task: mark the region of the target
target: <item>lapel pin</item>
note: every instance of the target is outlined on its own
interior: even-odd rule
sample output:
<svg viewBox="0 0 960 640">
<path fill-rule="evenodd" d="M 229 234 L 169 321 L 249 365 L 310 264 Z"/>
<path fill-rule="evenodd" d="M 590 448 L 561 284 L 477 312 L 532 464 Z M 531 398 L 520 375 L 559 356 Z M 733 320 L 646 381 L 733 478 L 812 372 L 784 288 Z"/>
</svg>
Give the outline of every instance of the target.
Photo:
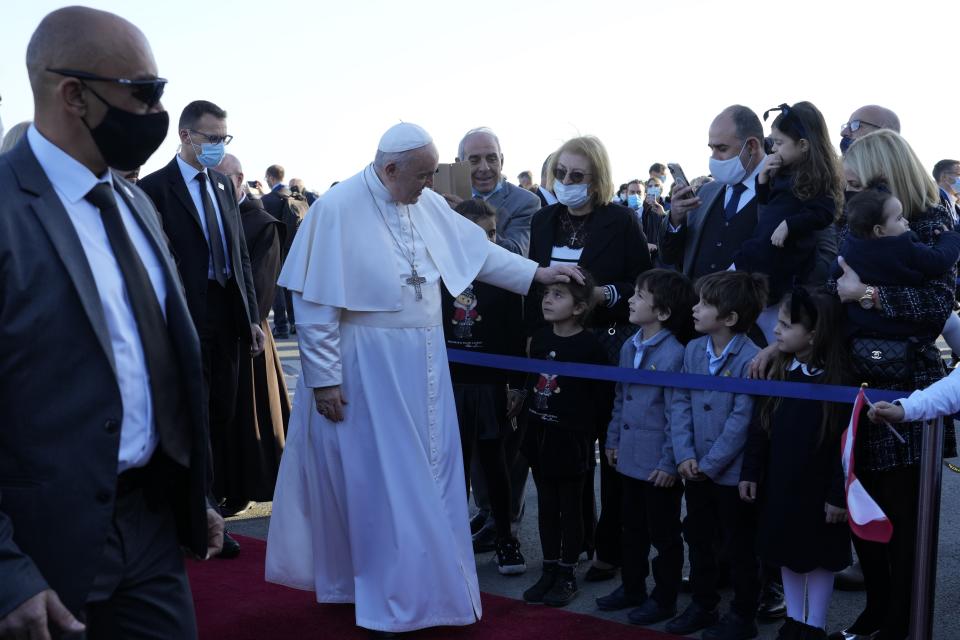
<svg viewBox="0 0 960 640">
<path fill-rule="evenodd" d="M 654 371 L 656 370 L 656 366 L 652 364 L 649 366 L 649 370 Z"/>
<path fill-rule="evenodd" d="M 225 191 L 225 187 L 224 187 L 223 183 L 219 182 L 218 181 L 217 185 L 219 189 Z"/>
<path fill-rule="evenodd" d="M 731 377 L 732 374 L 731 374 L 730 370 L 727 370 L 723 372 L 723 377 Z"/>
</svg>

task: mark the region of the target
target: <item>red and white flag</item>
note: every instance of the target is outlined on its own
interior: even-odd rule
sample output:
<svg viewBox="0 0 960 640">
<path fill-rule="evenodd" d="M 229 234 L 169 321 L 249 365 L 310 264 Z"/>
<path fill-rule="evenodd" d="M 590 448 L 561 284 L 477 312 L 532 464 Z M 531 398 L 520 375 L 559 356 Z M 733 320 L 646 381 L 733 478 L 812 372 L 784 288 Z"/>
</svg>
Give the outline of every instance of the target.
<svg viewBox="0 0 960 640">
<path fill-rule="evenodd" d="M 888 543 L 892 537 L 893 525 L 876 502 L 867 492 L 855 475 L 854 466 L 854 452 L 859 419 L 866 401 L 864 388 L 861 387 L 854 404 L 849 425 L 842 435 L 842 461 L 846 480 L 845 485 L 849 524 L 854 534 L 865 540 L 882 543 Z"/>
</svg>

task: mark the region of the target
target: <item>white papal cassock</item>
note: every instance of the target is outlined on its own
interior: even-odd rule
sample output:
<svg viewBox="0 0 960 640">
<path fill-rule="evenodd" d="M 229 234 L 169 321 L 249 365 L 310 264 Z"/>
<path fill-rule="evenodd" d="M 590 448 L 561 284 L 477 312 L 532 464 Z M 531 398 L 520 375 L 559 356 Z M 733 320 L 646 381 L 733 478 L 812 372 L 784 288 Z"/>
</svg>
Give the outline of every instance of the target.
<svg viewBox="0 0 960 640">
<path fill-rule="evenodd" d="M 416 206 L 396 206 L 370 166 L 321 197 L 306 217 L 279 281 L 293 291 L 302 367 L 274 499 L 268 539 L 266 580 L 315 592 L 318 603 L 356 603 L 356 623 L 368 629 L 402 632 L 431 626 L 471 624 L 481 617 L 481 608 L 464 491 L 460 438 L 445 349 L 440 302 L 441 279 L 458 294 L 475 278 L 518 293 L 527 293 L 537 266 L 488 242 L 483 231 L 451 210 L 437 194 L 425 190 Z M 317 412 L 311 388 L 341 384 L 347 401 L 344 422 L 333 424 Z M 425 281 L 422 300 L 416 300 L 414 287 L 404 282 L 410 275 L 409 263 L 386 227 L 384 217 L 397 237 L 416 249 L 416 268 Z"/>
</svg>

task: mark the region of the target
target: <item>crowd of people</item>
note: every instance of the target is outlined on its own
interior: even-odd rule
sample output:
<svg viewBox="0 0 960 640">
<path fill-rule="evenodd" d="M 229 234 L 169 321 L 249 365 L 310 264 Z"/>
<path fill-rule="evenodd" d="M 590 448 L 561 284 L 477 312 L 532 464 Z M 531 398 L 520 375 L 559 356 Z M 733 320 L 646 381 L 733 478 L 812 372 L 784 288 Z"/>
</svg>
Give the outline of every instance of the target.
<svg viewBox="0 0 960 640">
<path fill-rule="evenodd" d="M 472 624 L 482 616 L 473 553 L 495 551 L 500 574 L 519 577 L 528 570 L 519 536 L 528 476 L 535 482 L 542 565 L 523 600 L 562 608 L 579 595 L 578 580 L 621 582 L 595 604 L 603 611 L 625 610 L 627 621 L 714 640 L 756 638 L 758 617 L 784 616 L 780 638 L 824 638 L 835 573 L 859 561 L 867 593 L 863 613 L 829 637 L 900 639 L 907 637 L 923 420 L 957 404 L 936 339 L 960 354 L 960 318 L 956 316 L 960 161 L 940 160 L 929 173 L 901 135 L 897 114 L 873 104 L 856 109 L 843 126 L 840 153 L 831 146 L 825 116 L 812 103 L 781 104 L 762 115 L 736 104 L 716 115 L 707 132 L 710 174 L 688 181 L 677 166 L 652 163 L 646 176 L 617 185 L 604 144 L 592 135 L 572 138 L 547 155 L 537 184 L 528 170 L 506 181 L 500 139 L 486 126 L 467 130 L 456 152 L 471 174 L 471 199 L 431 191 L 440 153 L 424 128 L 401 123 L 384 134 L 370 166 L 318 196 L 275 164 L 253 182 L 230 153 L 227 111 L 207 100 L 193 100 L 179 113 L 179 151 L 162 169 L 140 178 L 139 169 L 164 140 L 170 119 L 161 102 L 164 86 L 146 38 L 133 24 L 109 13 L 74 6 L 51 13 L 38 25 L 26 53 L 36 118 L 6 132 L 0 150 L 0 326 L 4 326 L 0 459 L 0 639 L 85 631 L 89 637 L 197 636 L 181 546 L 200 558 L 240 554 L 223 521 L 255 501 L 274 501 L 266 579 L 315 592 L 319 602 L 353 602 L 358 625 L 384 637 L 432 626 Z M 446 349 L 645 370 L 918 391 L 901 404 L 877 403 L 856 444 L 857 476 L 895 527 L 887 544 L 850 535 L 839 444 L 851 408 L 817 401 L 606 382 L 564 374 L 533 374 L 447 363 Z M 295 335 L 300 343 L 302 371 L 292 407 L 274 340 Z M 678 611 L 686 544 L 692 601 Z M 733 586 L 731 609 L 721 616 L 719 587 Z M 957 455 L 952 423 L 945 431 L 944 455 Z"/>
</svg>

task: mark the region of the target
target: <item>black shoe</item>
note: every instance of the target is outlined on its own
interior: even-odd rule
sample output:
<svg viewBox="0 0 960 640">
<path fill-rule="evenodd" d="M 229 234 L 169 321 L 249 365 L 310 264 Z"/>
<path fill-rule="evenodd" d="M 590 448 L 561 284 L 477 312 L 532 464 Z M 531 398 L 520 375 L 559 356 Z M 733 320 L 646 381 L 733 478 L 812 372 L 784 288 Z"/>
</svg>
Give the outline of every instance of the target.
<svg viewBox="0 0 960 640">
<path fill-rule="evenodd" d="M 497 542 L 496 547 L 498 566 L 498 570 L 501 575 L 520 575 L 526 572 L 527 567 L 523 556 L 520 550 L 520 542 L 515 538 L 506 538 Z"/>
<path fill-rule="evenodd" d="M 479 510 L 470 521 L 470 531 L 472 536 L 479 532 L 487 522 L 490 517 L 490 512 L 483 510 Z"/>
<path fill-rule="evenodd" d="M 611 593 L 605 596 L 596 598 L 596 603 L 599 609 L 603 611 L 616 611 L 628 608 L 641 606 L 646 600 L 646 595 L 627 595 L 622 584 L 618 588 Z"/>
<path fill-rule="evenodd" d="M 858 562 L 835 574 L 835 580 L 834 585 L 837 590 L 846 591 L 863 591 L 865 587 L 864 577 L 860 563 Z"/>
<path fill-rule="evenodd" d="M 617 576 L 618 567 L 611 567 L 607 569 L 602 569 L 595 566 L 591 565 L 584 577 L 584 580 L 588 582 L 599 582 L 612 579 Z"/>
<path fill-rule="evenodd" d="M 800 632 L 802 623 L 792 618 L 787 617 L 779 629 L 775 640 L 800 640 Z"/>
<path fill-rule="evenodd" d="M 719 619 L 719 615 L 716 609 L 710 610 L 706 610 L 695 602 L 692 602 L 678 617 L 674 618 L 667 623 L 665 627 L 667 632 L 677 635 L 687 635 L 716 624 Z"/>
<path fill-rule="evenodd" d="M 473 545 L 473 549 L 475 553 L 480 553 L 492 551 L 496 550 L 497 533 L 495 525 L 492 518 L 472 537 Z"/>
<path fill-rule="evenodd" d="M 240 544 L 224 530 L 223 539 L 223 544 L 221 552 L 217 556 L 218 558 L 225 559 L 233 559 L 239 556 L 241 548 Z"/>
<path fill-rule="evenodd" d="M 296 329 L 294 325 L 292 323 L 289 330 L 289 333 L 292 335 L 296 335 Z"/>
<path fill-rule="evenodd" d="M 234 516 L 244 512 L 250 508 L 254 503 L 248 500 L 228 499 L 220 506 L 220 514 L 225 518 Z"/>
<path fill-rule="evenodd" d="M 706 629 L 701 636 L 702 640 L 749 640 L 758 636 L 759 632 L 755 621 L 745 619 L 731 610 L 722 617 L 720 621 L 714 625 Z"/>
<path fill-rule="evenodd" d="M 875 631 L 870 633 L 858 633 L 852 632 L 847 629 L 833 633 L 828 636 L 829 640 L 873 640 L 879 635 L 879 631 Z"/>
<path fill-rule="evenodd" d="M 525 602 L 536 604 L 542 604 L 544 597 L 550 590 L 553 586 L 557 578 L 558 562 L 544 562 L 541 576 L 535 584 L 524 592 L 522 596 Z"/>
<path fill-rule="evenodd" d="M 556 607 L 563 607 L 567 605 L 579 595 L 579 591 L 576 579 L 574 573 L 574 567 L 560 566 L 557 571 L 556 578 L 551 589 L 543 596 L 543 603 L 549 606 Z"/>
<path fill-rule="evenodd" d="M 652 625 L 674 617 L 676 614 L 676 607 L 663 607 L 653 598 L 648 598 L 643 604 L 628 613 L 628 620 L 631 624 L 642 625 Z"/>
<path fill-rule="evenodd" d="M 828 640 L 828 635 L 824 629 L 803 623 L 797 622 L 796 635 L 787 637 L 797 640 Z"/>
<path fill-rule="evenodd" d="M 786 608 L 782 585 L 776 582 L 769 582 L 765 586 L 761 595 L 757 611 L 757 618 L 762 621 L 773 621 L 782 618 L 786 615 Z"/>
<path fill-rule="evenodd" d="M 289 339 L 290 335 L 289 331 L 280 331 L 274 330 L 273 335 L 274 339 Z"/>
</svg>

